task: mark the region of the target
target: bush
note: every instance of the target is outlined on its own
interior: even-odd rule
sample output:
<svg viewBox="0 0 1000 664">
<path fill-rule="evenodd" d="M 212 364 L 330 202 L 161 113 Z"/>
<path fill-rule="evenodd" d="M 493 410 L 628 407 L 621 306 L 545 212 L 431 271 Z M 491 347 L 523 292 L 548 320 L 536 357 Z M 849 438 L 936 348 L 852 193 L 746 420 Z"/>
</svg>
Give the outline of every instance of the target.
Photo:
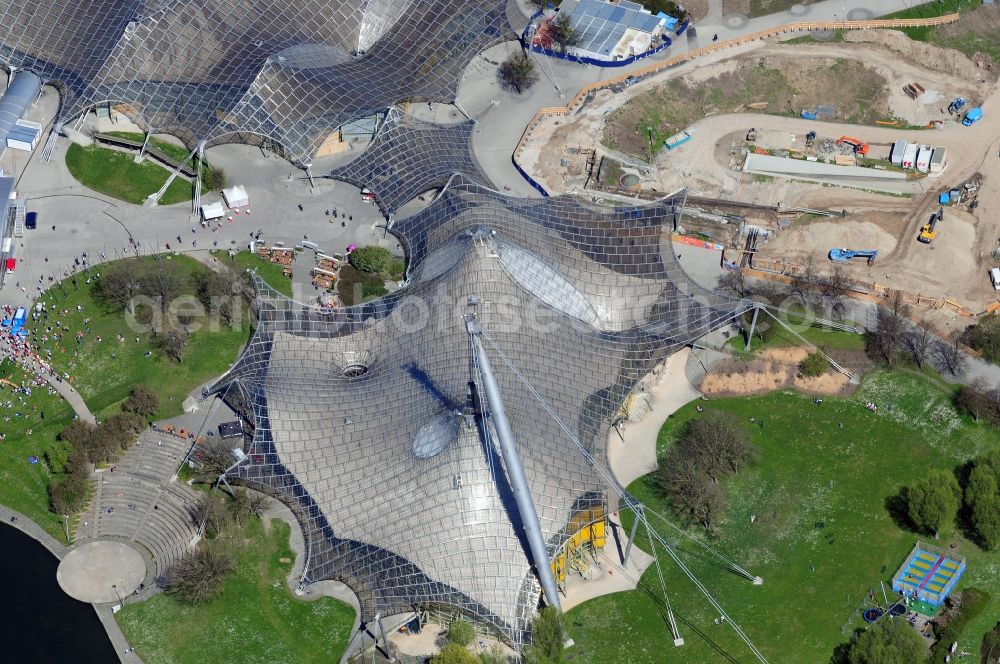
<svg viewBox="0 0 1000 664">
<path fill-rule="evenodd" d="M 434 656 L 431 660 L 431 664 L 479 664 L 479 658 L 465 648 L 455 643 L 448 643 L 441 651 L 438 655 Z"/>
<path fill-rule="evenodd" d="M 829 362 L 821 352 L 815 351 L 806 356 L 800 364 L 799 369 L 803 376 L 810 377 L 816 377 L 822 375 L 828 370 L 830 366 Z"/>
<path fill-rule="evenodd" d="M 67 442 L 57 442 L 45 452 L 44 456 L 50 471 L 54 474 L 61 474 L 66 472 L 66 465 L 70 454 L 74 449 L 71 443 Z"/>
<path fill-rule="evenodd" d="M 380 297 L 386 295 L 388 292 L 383 283 L 366 280 L 362 283 L 362 298 L 366 301 L 370 299 Z"/>
<path fill-rule="evenodd" d="M 462 619 L 458 619 L 449 624 L 447 636 L 450 643 L 456 644 L 462 647 L 466 647 L 475 641 L 475 628 L 468 622 Z"/>
<path fill-rule="evenodd" d="M 392 255 L 387 249 L 376 246 L 366 246 L 354 250 L 349 256 L 349 263 L 361 272 L 373 274 L 388 274 L 392 259 Z"/>
<path fill-rule="evenodd" d="M 195 551 L 184 556 L 169 569 L 166 580 L 166 592 L 178 597 L 183 602 L 194 605 L 210 601 L 221 593 L 223 584 L 226 578 L 235 567 L 235 562 L 229 554 L 218 546 L 202 546 Z"/>
</svg>

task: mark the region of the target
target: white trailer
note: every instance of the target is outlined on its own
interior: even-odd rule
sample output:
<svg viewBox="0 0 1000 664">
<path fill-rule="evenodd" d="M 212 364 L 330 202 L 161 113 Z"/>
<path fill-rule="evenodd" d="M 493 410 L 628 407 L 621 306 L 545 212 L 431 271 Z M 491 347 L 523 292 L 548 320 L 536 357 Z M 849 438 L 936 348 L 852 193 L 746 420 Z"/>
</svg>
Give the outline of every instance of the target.
<svg viewBox="0 0 1000 664">
<path fill-rule="evenodd" d="M 890 161 L 892 165 L 901 166 L 902 164 L 904 154 L 909 144 L 904 140 L 896 140 L 893 145 L 890 152 Z"/>
<path fill-rule="evenodd" d="M 901 167 L 905 169 L 914 169 L 919 146 L 916 144 L 908 144 L 901 159 Z"/>
<path fill-rule="evenodd" d="M 916 160 L 916 168 L 919 172 L 926 173 L 929 171 L 929 167 L 932 154 L 931 146 L 923 145 L 920 146 Z"/>
<path fill-rule="evenodd" d="M 933 150 L 930 162 L 930 173 L 941 173 L 945 168 L 947 163 L 946 160 L 946 149 L 943 147 L 935 147 Z"/>
</svg>

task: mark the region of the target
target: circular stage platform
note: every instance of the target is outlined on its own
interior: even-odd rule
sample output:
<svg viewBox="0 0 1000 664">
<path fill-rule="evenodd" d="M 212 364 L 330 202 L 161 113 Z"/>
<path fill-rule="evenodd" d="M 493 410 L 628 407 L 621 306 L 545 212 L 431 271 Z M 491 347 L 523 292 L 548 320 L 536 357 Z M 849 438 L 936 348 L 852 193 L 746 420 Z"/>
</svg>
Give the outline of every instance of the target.
<svg viewBox="0 0 1000 664">
<path fill-rule="evenodd" d="M 84 544 L 70 551 L 60 563 L 57 570 L 57 580 L 61 588 L 70 596 L 80 601 L 96 604 L 114 602 L 131 594 L 145 578 L 146 566 L 140 553 L 125 543 L 112 541 L 97 541 Z"/>
</svg>

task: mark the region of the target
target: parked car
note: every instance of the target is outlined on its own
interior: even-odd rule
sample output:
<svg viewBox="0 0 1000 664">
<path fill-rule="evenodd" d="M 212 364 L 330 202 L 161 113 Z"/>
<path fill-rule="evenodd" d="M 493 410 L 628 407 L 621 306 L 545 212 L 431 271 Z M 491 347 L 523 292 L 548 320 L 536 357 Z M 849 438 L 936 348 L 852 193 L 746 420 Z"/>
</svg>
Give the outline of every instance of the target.
<svg viewBox="0 0 1000 664">
<path fill-rule="evenodd" d="M 38 216 L 37 212 L 27 212 L 25 220 L 25 228 L 28 229 L 33 230 L 37 228 L 37 222 Z"/>
</svg>

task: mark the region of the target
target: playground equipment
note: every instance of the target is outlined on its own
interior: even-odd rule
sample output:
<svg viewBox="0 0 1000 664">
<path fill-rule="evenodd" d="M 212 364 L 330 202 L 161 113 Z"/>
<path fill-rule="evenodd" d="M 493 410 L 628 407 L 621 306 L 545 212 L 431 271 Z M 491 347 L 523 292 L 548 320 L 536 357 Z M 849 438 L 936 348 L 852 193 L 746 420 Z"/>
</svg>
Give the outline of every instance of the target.
<svg viewBox="0 0 1000 664">
<path fill-rule="evenodd" d="M 926 602 L 934 607 L 940 606 L 954 588 L 966 569 L 966 562 L 964 558 L 952 558 L 950 553 L 918 541 L 913 550 L 894 576 L 892 582 L 892 590 L 906 596 Z"/>
<path fill-rule="evenodd" d="M 870 144 L 864 142 L 859 139 L 843 135 L 835 142 L 839 145 L 849 145 L 853 147 L 855 153 L 863 156 L 867 155 L 870 149 Z"/>
<path fill-rule="evenodd" d="M 855 258 L 866 258 L 869 265 L 874 263 L 878 254 L 878 250 L 860 250 L 838 249 L 830 249 L 829 255 L 829 259 L 836 262 L 847 262 Z"/>
</svg>

